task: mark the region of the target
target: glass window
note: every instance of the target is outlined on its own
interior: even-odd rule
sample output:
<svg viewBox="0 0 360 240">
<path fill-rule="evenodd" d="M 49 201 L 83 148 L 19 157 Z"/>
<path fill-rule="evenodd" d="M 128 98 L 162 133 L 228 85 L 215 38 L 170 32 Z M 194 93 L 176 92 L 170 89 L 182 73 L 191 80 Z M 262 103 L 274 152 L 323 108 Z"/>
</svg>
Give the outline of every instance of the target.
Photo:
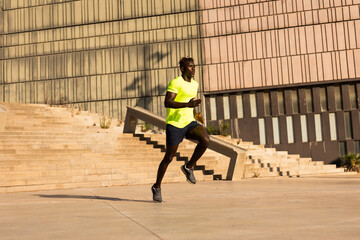
<svg viewBox="0 0 360 240">
<path fill-rule="evenodd" d="M 292 104 L 293 112 L 294 114 L 298 114 L 299 112 L 298 99 L 298 95 L 297 90 L 292 90 L 291 92 L 291 96 Z"/>
<path fill-rule="evenodd" d="M 354 141 L 354 149 L 355 153 L 359 154 L 360 152 L 360 141 Z"/>
<path fill-rule="evenodd" d="M 300 118 L 301 124 L 301 128 L 302 142 L 308 142 L 308 137 L 307 126 L 307 122 L 306 115 L 301 115 Z"/>
<path fill-rule="evenodd" d="M 223 97 L 223 101 L 224 115 L 224 119 L 230 119 L 230 115 L 229 102 L 229 97 L 230 96 L 226 95 Z"/>
<path fill-rule="evenodd" d="M 320 107 L 322 112 L 327 111 L 327 101 L 326 88 L 321 88 L 319 89 L 320 99 Z"/>
<path fill-rule="evenodd" d="M 278 117 L 274 117 L 273 119 L 272 117 L 273 130 L 274 144 L 280 144 L 280 137 L 279 122 Z"/>
<path fill-rule="evenodd" d="M 262 145 L 266 145 L 266 138 L 265 123 L 264 118 L 259 118 L 258 120 L 259 126 L 259 130 L 260 144 Z"/>
<path fill-rule="evenodd" d="M 257 113 L 256 100 L 256 95 L 254 94 L 250 94 L 250 103 L 251 113 L 251 117 L 257 117 Z"/>
<path fill-rule="evenodd" d="M 349 85 L 349 92 L 350 102 L 350 106 L 353 110 L 354 109 L 357 107 L 357 101 L 356 96 L 355 85 Z"/>
<path fill-rule="evenodd" d="M 315 127 L 315 131 L 316 141 L 320 141 L 324 140 L 322 138 L 322 131 L 321 116 L 320 114 L 316 114 L 314 115 Z"/>
<path fill-rule="evenodd" d="M 311 89 L 305 89 L 305 98 L 307 110 L 307 112 L 313 112 L 312 98 Z"/>
<path fill-rule="evenodd" d="M 243 112 L 243 102 L 242 95 L 238 95 L 236 96 L 237 108 L 237 112 L 238 118 L 242 118 L 244 117 Z"/>
<path fill-rule="evenodd" d="M 335 105 L 336 110 L 341 110 L 342 108 L 341 93 L 340 88 L 339 86 L 335 86 L 334 89 Z"/>
<path fill-rule="evenodd" d="M 270 99 L 270 95 L 269 93 L 265 93 L 263 94 L 264 102 L 264 112 L 265 116 L 270 116 L 271 114 L 271 108 Z"/>
<path fill-rule="evenodd" d="M 331 141 L 333 141 L 337 140 L 337 128 L 336 117 L 335 113 L 330 113 L 329 116 L 330 133 L 330 137 Z"/>
<path fill-rule="evenodd" d="M 346 142 L 339 142 L 339 151 L 340 157 L 343 156 L 347 154 Z"/>
<path fill-rule="evenodd" d="M 293 120 L 292 116 L 287 116 L 286 119 L 287 129 L 287 133 L 288 143 L 294 143 L 294 137 L 293 124 Z"/>
<path fill-rule="evenodd" d="M 211 120 L 217 120 L 216 102 L 216 98 L 215 97 L 211 97 L 210 100 L 210 106 Z"/>
<path fill-rule="evenodd" d="M 344 116 L 345 130 L 345 137 L 346 139 L 350 139 L 352 138 L 352 134 L 351 117 L 350 112 L 344 112 Z"/>
<path fill-rule="evenodd" d="M 282 91 L 278 91 L 280 92 L 277 92 L 278 102 L 278 107 L 279 115 L 284 115 L 285 112 L 284 107 L 284 93 Z"/>
</svg>

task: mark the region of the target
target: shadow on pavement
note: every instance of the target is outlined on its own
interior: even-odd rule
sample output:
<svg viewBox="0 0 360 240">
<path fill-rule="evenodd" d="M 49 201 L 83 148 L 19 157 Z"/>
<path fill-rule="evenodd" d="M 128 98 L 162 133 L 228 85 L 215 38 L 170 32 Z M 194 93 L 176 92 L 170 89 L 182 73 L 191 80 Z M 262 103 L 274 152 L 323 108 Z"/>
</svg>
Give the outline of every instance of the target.
<svg viewBox="0 0 360 240">
<path fill-rule="evenodd" d="M 126 199 L 122 198 L 104 197 L 100 196 L 96 196 L 78 195 L 60 195 L 62 194 L 53 195 L 35 194 L 34 196 L 42 197 L 43 198 L 67 198 L 86 199 L 100 200 L 113 201 L 125 201 L 134 202 L 149 203 L 153 203 L 153 201 L 147 200 Z"/>
</svg>

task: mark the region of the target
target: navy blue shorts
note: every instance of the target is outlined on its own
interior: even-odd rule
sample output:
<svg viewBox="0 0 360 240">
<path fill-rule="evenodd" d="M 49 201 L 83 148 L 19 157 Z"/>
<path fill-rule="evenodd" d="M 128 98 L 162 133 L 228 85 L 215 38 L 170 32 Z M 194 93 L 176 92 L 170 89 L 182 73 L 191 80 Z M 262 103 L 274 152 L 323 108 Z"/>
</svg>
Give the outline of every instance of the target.
<svg viewBox="0 0 360 240">
<path fill-rule="evenodd" d="M 170 146 L 172 146 L 179 145 L 183 140 L 186 136 L 190 130 L 196 127 L 200 124 L 195 121 L 193 121 L 187 125 L 183 128 L 178 128 L 169 124 L 166 125 L 166 144 Z"/>
</svg>

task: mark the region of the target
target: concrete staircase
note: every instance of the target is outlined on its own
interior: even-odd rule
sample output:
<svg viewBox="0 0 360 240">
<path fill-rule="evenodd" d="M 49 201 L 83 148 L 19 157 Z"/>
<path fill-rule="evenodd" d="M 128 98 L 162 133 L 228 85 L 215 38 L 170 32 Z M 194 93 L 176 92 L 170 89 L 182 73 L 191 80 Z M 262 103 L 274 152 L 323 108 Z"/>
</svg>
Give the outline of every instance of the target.
<svg viewBox="0 0 360 240">
<path fill-rule="evenodd" d="M 0 132 L 0 193 L 86 187 L 103 187 L 117 185 L 142 184 L 149 184 L 155 181 L 158 164 L 164 155 L 166 134 L 153 134 L 149 133 L 123 134 L 123 128 L 114 120 L 109 129 L 101 129 L 99 125 L 100 115 L 67 107 L 52 107 L 47 105 L 10 103 L 1 103 L 0 105 L 8 109 L 5 132 Z M 342 173 L 344 169 L 337 169 L 331 165 L 325 165 L 321 162 L 313 162 L 308 158 L 301 158 L 297 155 L 291 155 L 286 152 L 281 152 L 234 139 L 218 137 L 248 150 L 245 165 L 244 178 L 294 176 Z M 195 174 L 198 181 L 222 180 L 226 177 L 230 159 L 208 149 L 195 168 Z M 185 178 L 180 170 L 180 166 L 191 157 L 195 144 L 185 139 L 180 145 L 176 159 L 171 163 L 164 178 L 164 182 L 184 182 Z"/>
<path fill-rule="evenodd" d="M 314 161 L 310 158 L 303 158 L 296 154 L 290 154 L 286 151 L 278 151 L 274 148 L 266 148 L 262 145 L 255 145 L 251 142 L 245 142 L 240 139 L 234 139 L 227 137 L 218 136 L 219 138 L 232 144 L 237 145 L 247 150 L 245 165 L 244 176 L 245 178 L 258 177 L 277 177 L 281 176 L 296 177 L 316 175 L 337 174 L 344 174 L 344 168 L 336 168 L 336 165 L 325 165 L 323 161 Z"/>
<path fill-rule="evenodd" d="M 316 175 L 337 174 L 344 174 L 344 168 L 336 168 L 336 165 L 326 165 L 321 161 L 314 161 L 310 158 L 302 158 L 296 154 L 289 154 L 285 151 L 278 151 L 274 148 L 265 148 L 261 145 L 255 145 L 251 142 L 244 142 L 238 139 L 233 139 L 229 137 L 213 136 L 222 140 L 238 146 L 247 150 L 244 171 L 244 178 L 269 177 L 296 177 Z M 223 156 L 219 156 L 217 153 L 210 150 L 206 150 L 207 156 L 213 156 L 213 158 L 201 158 L 198 162 L 199 167 L 206 166 L 207 169 L 213 169 L 214 173 L 213 178 L 214 180 L 218 179 L 220 180 L 225 178 L 228 169 L 229 159 Z M 156 145 L 164 146 L 166 139 L 164 135 L 148 134 L 143 134 L 142 138 L 146 138 L 148 142 L 152 141 Z M 192 152 L 190 151 L 196 147 L 194 143 L 185 140 L 179 148 L 179 152 L 186 157 L 190 157 Z"/>
<path fill-rule="evenodd" d="M 47 105 L 39 105 L 11 103 L 1 103 L 0 105 L 8 109 L 5 131 L 0 133 L 0 193 L 86 187 L 93 187 L 136 184 L 147 184 L 155 182 L 158 165 L 164 154 L 160 148 L 155 148 L 131 134 L 123 134 L 122 126 L 117 126 L 116 121 L 113 122 L 109 129 L 101 129 L 99 125 L 101 115 L 64 107 L 51 107 Z M 163 182 L 184 182 L 185 178 L 180 169 L 186 158 L 179 155 L 169 167 Z M 203 170 L 195 172 L 198 181 L 213 180 L 212 171 Z M 209 161 L 214 157 L 210 156 Z"/>
</svg>

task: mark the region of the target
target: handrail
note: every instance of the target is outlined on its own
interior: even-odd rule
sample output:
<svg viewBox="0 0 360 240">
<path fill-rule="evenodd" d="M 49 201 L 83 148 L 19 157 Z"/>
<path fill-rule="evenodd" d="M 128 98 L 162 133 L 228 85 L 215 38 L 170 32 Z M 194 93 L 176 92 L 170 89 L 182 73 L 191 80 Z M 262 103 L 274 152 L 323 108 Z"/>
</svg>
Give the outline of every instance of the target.
<svg viewBox="0 0 360 240">
<path fill-rule="evenodd" d="M 3 132 L 5 129 L 6 120 L 7 112 L 8 110 L 5 108 L 1 106 L 0 107 L 0 132 Z"/>
<path fill-rule="evenodd" d="M 242 148 L 216 138 L 209 135 L 210 141 L 208 148 L 214 151 L 224 155 L 230 158 L 230 160 L 226 178 L 226 180 L 239 180 L 243 178 L 244 170 L 244 164 L 245 160 L 246 150 Z M 135 129 L 137 124 L 138 119 L 155 126 L 161 129 L 166 129 L 166 123 L 165 119 L 147 110 L 137 106 L 135 107 L 127 106 L 127 110 L 123 133 L 135 133 Z"/>
</svg>

